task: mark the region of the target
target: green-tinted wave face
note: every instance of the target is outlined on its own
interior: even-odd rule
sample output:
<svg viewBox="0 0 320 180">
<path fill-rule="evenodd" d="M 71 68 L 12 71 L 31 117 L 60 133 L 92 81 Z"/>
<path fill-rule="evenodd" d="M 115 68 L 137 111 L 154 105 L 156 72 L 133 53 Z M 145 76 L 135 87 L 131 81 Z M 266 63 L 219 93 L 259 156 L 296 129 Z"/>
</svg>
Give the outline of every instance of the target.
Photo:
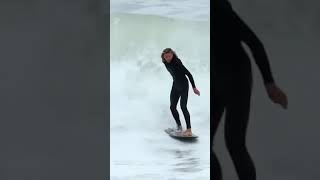
<svg viewBox="0 0 320 180">
<path fill-rule="evenodd" d="M 151 15 L 123 14 L 117 13 L 119 14 L 111 14 L 110 24 L 111 54 L 111 61 L 133 61 L 143 63 L 153 63 L 158 64 L 160 61 L 160 53 L 164 48 L 169 47 L 175 49 L 179 57 L 193 67 L 194 69 L 209 70 L 210 45 L 209 41 L 210 33 L 210 27 L 209 22 L 180 20 Z"/>
</svg>

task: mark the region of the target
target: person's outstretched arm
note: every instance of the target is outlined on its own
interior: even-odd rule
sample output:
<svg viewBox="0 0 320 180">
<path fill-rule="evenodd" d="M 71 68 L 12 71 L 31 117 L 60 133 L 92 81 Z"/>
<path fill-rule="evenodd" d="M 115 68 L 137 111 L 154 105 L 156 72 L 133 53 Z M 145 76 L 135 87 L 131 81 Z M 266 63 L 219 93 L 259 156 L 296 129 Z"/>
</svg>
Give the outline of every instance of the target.
<svg viewBox="0 0 320 180">
<path fill-rule="evenodd" d="M 178 62 L 182 70 L 187 76 L 191 84 L 194 91 L 194 93 L 197 93 L 195 94 L 200 95 L 200 93 L 198 89 L 196 87 L 193 76 L 192 75 L 189 71 L 183 64 L 180 59 L 179 61 L 178 59 Z"/>
<path fill-rule="evenodd" d="M 233 11 L 232 10 L 234 19 L 233 19 L 236 23 L 240 32 L 240 37 L 243 42 L 248 45 L 254 58 L 255 62 L 257 65 L 262 75 L 264 83 L 266 84 L 270 83 L 274 83 L 274 80 L 267 55 L 264 46 L 260 40 L 256 35 L 240 17 Z"/>
<path fill-rule="evenodd" d="M 247 44 L 251 51 L 255 61 L 262 75 L 265 86 L 267 90 L 269 96 L 272 101 L 281 105 L 283 106 L 281 107 L 287 108 L 287 103 L 288 105 L 286 94 L 275 84 L 273 76 L 271 70 L 268 58 L 264 47 L 262 43 L 258 37 L 256 35 L 238 15 L 233 11 L 232 12 L 232 16 L 234 21 L 239 29 L 240 35 L 241 40 L 245 43 Z"/>
</svg>

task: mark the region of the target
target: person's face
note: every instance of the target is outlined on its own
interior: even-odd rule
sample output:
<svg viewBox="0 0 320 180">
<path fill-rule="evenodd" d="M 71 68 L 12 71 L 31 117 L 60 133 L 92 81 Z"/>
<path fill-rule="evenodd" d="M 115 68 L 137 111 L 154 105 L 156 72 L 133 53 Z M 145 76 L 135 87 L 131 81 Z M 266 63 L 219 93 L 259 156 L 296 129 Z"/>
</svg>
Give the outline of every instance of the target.
<svg viewBox="0 0 320 180">
<path fill-rule="evenodd" d="M 166 53 L 164 54 L 164 58 L 166 61 L 166 62 L 170 63 L 172 61 L 173 57 L 173 53 L 171 52 Z"/>
</svg>

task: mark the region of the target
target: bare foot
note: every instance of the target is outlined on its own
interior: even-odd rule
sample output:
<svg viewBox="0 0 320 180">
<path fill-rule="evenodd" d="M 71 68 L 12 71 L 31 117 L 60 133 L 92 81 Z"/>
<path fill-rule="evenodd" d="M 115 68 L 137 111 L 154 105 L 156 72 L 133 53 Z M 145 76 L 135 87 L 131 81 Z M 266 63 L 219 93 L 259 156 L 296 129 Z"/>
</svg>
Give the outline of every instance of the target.
<svg viewBox="0 0 320 180">
<path fill-rule="evenodd" d="M 183 136 L 192 136 L 192 133 L 191 128 L 189 129 L 187 129 L 181 133 Z"/>
</svg>

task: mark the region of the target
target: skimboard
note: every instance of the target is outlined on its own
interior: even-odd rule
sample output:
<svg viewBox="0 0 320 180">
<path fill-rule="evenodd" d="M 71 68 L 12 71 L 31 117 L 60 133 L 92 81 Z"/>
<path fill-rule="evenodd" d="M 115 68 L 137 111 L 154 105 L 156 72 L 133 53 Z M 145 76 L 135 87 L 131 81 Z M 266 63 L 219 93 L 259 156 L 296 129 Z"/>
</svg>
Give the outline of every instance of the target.
<svg viewBox="0 0 320 180">
<path fill-rule="evenodd" d="M 163 130 L 170 136 L 177 139 L 186 140 L 196 140 L 194 139 L 198 138 L 198 136 L 194 134 L 191 135 L 193 136 L 184 136 L 179 132 L 172 128 L 168 128 L 168 129 Z"/>
</svg>

